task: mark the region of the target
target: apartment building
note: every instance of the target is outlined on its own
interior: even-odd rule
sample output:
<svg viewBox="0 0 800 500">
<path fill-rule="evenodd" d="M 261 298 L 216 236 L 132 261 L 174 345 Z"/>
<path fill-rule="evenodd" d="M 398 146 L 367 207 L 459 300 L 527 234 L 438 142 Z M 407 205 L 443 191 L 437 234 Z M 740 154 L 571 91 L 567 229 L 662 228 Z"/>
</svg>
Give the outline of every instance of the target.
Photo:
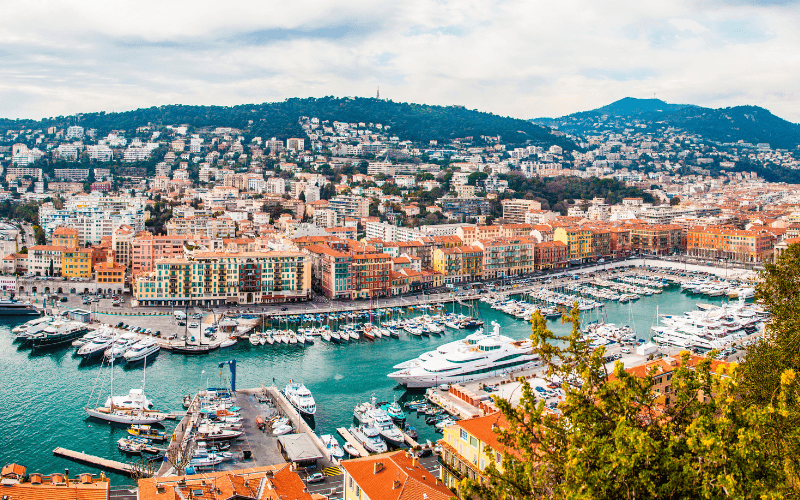
<svg viewBox="0 0 800 500">
<path fill-rule="evenodd" d="M 67 200 L 63 209 L 55 209 L 52 203 L 45 203 L 40 207 L 39 214 L 40 224 L 43 229 L 48 240 L 52 240 L 53 231 L 59 226 L 71 227 L 78 231 L 78 246 L 83 246 L 100 243 L 103 237 L 111 237 L 115 229 L 124 224 L 129 225 L 135 233 L 144 229 L 144 212 L 143 203 L 135 203 L 128 207 L 122 208 L 112 205 L 103 204 L 99 206 L 85 205 Z"/>
<path fill-rule="evenodd" d="M 498 436 L 495 431 L 496 427 L 508 427 L 507 421 L 501 414 L 492 414 L 486 416 L 458 421 L 456 424 L 446 427 L 443 431 L 443 438 L 438 442 L 442 447 L 442 451 L 439 457 L 441 479 L 444 485 L 450 487 L 458 492 L 461 481 L 467 479 L 478 481 L 484 480 L 484 472 L 491 462 L 499 471 L 503 472 L 503 453 L 507 448 L 498 441 Z"/>
<path fill-rule="evenodd" d="M 124 224 L 114 230 L 112 237 L 112 246 L 114 253 L 115 261 L 129 268 L 132 264 L 132 243 L 135 235 L 131 226 Z"/>
<path fill-rule="evenodd" d="M 694 226 L 687 232 L 686 252 L 690 255 L 706 258 L 721 258 L 744 262 L 755 262 L 763 260 L 771 260 L 776 238 L 772 233 L 765 231 L 742 230 L 730 227 L 720 226 Z"/>
<path fill-rule="evenodd" d="M 92 277 L 92 253 L 91 249 L 80 249 L 73 247 L 64 250 L 62 257 L 62 271 L 61 275 L 64 277 L 75 277 L 88 279 Z"/>
<path fill-rule="evenodd" d="M 335 211 L 339 218 L 351 217 L 360 218 L 369 216 L 370 199 L 354 195 L 341 195 L 333 197 L 329 201 L 329 208 Z"/>
<path fill-rule="evenodd" d="M 502 208 L 503 218 L 505 222 L 519 224 L 526 223 L 526 213 L 532 210 L 541 210 L 541 203 L 535 200 L 513 199 L 502 200 Z"/>
<path fill-rule="evenodd" d="M 206 217 L 185 217 L 181 218 L 171 218 L 164 226 L 168 235 L 177 236 L 189 236 L 213 238 L 232 238 L 236 236 L 236 224 L 232 219 L 225 217 L 214 218 Z"/>
<path fill-rule="evenodd" d="M 554 241 L 559 241 L 567 245 L 568 259 L 572 261 L 583 261 L 593 257 L 592 248 L 591 231 L 587 228 L 576 226 L 558 227 L 554 229 L 553 236 Z"/>
<path fill-rule="evenodd" d="M 352 276 L 353 298 L 387 297 L 391 295 L 391 284 L 390 275 L 392 262 L 392 258 L 388 254 L 382 253 L 364 253 L 352 256 Z"/>
<path fill-rule="evenodd" d="M 311 256 L 312 262 L 313 284 L 322 291 L 325 296 L 331 299 L 346 298 L 351 298 L 353 294 L 352 264 L 353 258 L 351 254 L 336 250 L 326 245 L 320 244 L 313 244 L 305 247 Z"/>
<path fill-rule="evenodd" d="M 149 272 L 153 270 L 155 262 L 161 259 L 182 256 L 185 250 L 185 245 L 190 244 L 194 245 L 207 240 L 189 235 L 158 235 L 156 236 L 149 232 L 141 232 L 131 242 L 131 264 L 132 274 L 135 276 L 144 272 Z"/>
<path fill-rule="evenodd" d="M 630 226 L 630 237 L 631 251 L 635 253 L 639 253 L 661 255 L 677 253 L 681 251 L 685 248 L 681 226 L 670 224 L 639 224 Z"/>
<path fill-rule="evenodd" d="M 482 277 L 483 267 L 483 250 L 478 246 L 459 246 L 448 248 L 437 248 L 433 250 L 432 257 L 432 261 L 433 269 L 443 275 L 444 284 L 453 284 L 473 281 Z"/>
<path fill-rule="evenodd" d="M 288 251 L 268 251 L 261 252 L 219 253 L 215 252 L 197 253 L 192 260 L 184 258 L 168 258 L 157 261 L 153 271 L 140 274 L 135 280 L 133 292 L 139 304 L 146 306 L 185 305 L 210 306 L 232 304 L 255 304 L 307 300 L 311 285 L 311 258 L 303 253 Z"/>
<path fill-rule="evenodd" d="M 61 246 L 49 245 L 36 245 L 28 248 L 28 272 L 36 276 L 61 276 L 62 272 L 62 263 L 63 253 L 67 250 L 71 250 Z"/>
<path fill-rule="evenodd" d="M 532 273 L 534 269 L 534 249 L 536 242 L 535 238 L 528 237 L 526 238 L 498 238 L 479 240 L 474 244 L 483 250 L 482 273 L 482 279 L 492 279 Z"/>
<path fill-rule="evenodd" d="M 314 224 L 319 227 L 330 228 L 335 227 L 337 223 L 337 215 L 335 211 L 330 209 L 324 208 L 314 210 L 313 216 Z"/>
<path fill-rule="evenodd" d="M 53 231 L 52 238 L 52 245 L 68 248 L 79 248 L 79 234 L 77 230 L 69 227 L 59 226 Z"/>
<path fill-rule="evenodd" d="M 536 243 L 534 247 L 534 269 L 539 270 L 550 269 L 566 267 L 568 263 L 568 246 L 564 243 L 559 241 L 544 242 Z"/>
<path fill-rule="evenodd" d="M 453 497 L 453 493 L 429 471 L 419 464 L 419 459 L 405 451 L 396 451 L 367 457 L 343 461 L 340 466 L 343 470 L 344 500 L 448 500 Z"/>
</svg>

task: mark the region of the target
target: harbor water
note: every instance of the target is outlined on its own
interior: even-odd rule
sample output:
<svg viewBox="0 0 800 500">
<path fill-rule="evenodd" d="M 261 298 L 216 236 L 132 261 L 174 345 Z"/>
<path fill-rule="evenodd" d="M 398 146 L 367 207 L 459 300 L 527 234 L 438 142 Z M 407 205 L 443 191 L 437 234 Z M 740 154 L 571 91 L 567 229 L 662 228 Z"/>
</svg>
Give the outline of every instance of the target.
<svg viewBox="0 0 800 500">
<path fill-rule="evenodd" d="M 447 329 L 442 336 L 414 337 L 402 332 L 399 340 L 390 338 L 329 345 L 316 336 L 314 346 L 278 345 L 251 346 L 248 342 L 204 356 L 181 356 L 162 351 L 147 367 L 145 391 L 157 410 L 182 411 L 182 395 L 228 383 L 228 367 L 218 368 L 218 362 L 237 359 L 237 387 L 252 388 L 275 384 L 281 388 L 291 379 L 303 382 L 315 396 L 318 410 L 313 423 L 318 434 L 336 434 L 335 429 L 352 424 L 354 406 L 375 396 L 379 401 L 422 399 L 422 392 L 406 392 L 386 376 L 395 364 L 415 357 L 444 343 L 465 337 L 470 331 Z M 108 394 L 108 371 L 96 363 L 84 365 L 71 347 L 36 355 L 14 344 L 11 328 L 27 319 L 1 318 L 0 324 L 0 406 L 2 413 L 0 420 L 0 463 L 17 462 L 27 466 L 29 472 L 52 473 L 68 468 L 74 474 L 91 468 L 52 456 L 53 449 L 61 447 L 123 462 L 131 460 L 118 451 L 115 441 L 125 434 L 125 430 L 87 419 L 84 412 L 93 389 L 99 390 L 99 379 L 106 378 L 102 402 Z M 626 325 L 632 316 L 639 338 L 647 338 L 658 308 L 661 313 L 678 314 L 695 308 L 698 302 L 720 304 L 728 299 L 683 294 L 676 285 L 660 294 L 642 298 L 631 304 L 607 303 L 603 320 Z M 493 320 L 501 324 L 501 333 L 514 338 L 528 337 L 530 324 L 479 303 L 479 311 L 487 329 Z M 130 367 L 115 366 L 114 391 L 117 396 L 142 385 L 143 372 L 141 364 Z M 435 440 L 440 436 L 412 412 L 407 421 L 419 431 L 418 441 Z M 547 323 L 554 332 L 566 332 L 571 327 L 553 319 Z M 114 486 L 131 485 L 130 478 L 112 475 Z M 586 321 L 596 320 L 597 312 L 585 312 Z M 175 422 L 165 421 L 166 430 L 171 431 Z M 144 320 L 137 324 L 148 326 Z"/>
</svg>

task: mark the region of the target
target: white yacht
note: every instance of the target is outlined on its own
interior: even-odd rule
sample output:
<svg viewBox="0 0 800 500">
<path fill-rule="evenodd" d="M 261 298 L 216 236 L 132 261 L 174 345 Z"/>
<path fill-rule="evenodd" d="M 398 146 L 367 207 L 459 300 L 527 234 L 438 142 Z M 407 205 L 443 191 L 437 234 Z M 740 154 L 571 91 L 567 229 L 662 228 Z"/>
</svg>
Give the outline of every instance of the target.
<svg viewBox="0 0 800 500">
<path fill-rule="evenodd" d="M 123 355 L 123 356 L 128 363 L 144 360 L 155 355 L 161 348 L 155 340 L 149 338 L 145 338 L 132 345 Z"/>
<path fill-rule="evenodd" d="M 387 452 L 388 448 L 385 442 L 381 438 L 379 430 L 375 427 L 366 425 L 361 425 L 357 427 L 351 427 L 349 431 L 354 438 L 370 453 L 382 453 Z"/>
<path fill-rule="evenodd" d="M 316 414 L 316 406 L 315 401 L 311 393 L 303 384 L 291 382 L 285 387 L 284 392 L 285 395 L 291 404 L 301 412 L 310 415 Z"/>
<path fill-rule="evenodd" d="M 494 332 L 490 335 L 470 335 L 464 340 L 445 344 L 435 351 L 427 352 L 415 360 L 395 366 L 398 370 L 387 375 L 408 388 L 425 388 L 447 383 L 460 383 L 503 374 L 535 366 L 539 359 L 532 351 L 532 343 L 529 339 L 517 340 L 499 334 L 500 327 L 496 322 L 492 322 Z"/>
</svg>

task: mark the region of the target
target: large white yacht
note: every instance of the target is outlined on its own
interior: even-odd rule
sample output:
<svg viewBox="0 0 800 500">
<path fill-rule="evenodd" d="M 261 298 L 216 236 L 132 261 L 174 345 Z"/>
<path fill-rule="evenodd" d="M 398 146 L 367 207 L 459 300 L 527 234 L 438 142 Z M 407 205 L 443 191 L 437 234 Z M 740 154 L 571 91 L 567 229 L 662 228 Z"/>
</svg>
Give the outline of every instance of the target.
<svg viewBox="0 0 800 500">
<path fill-rule="evenodd" d="M 459 383 L 503 374 L 535 366 L 539 359 L 532 351 L 532 344 L 530 340 L 516 340 L 499 334 L 500 326 L 493 321 L 493 334 L 474 333 L 463 340 L 449 343 L 442 346 L 435 351 L 430 351 L 415 359 L 395 366 L 397 370 L 387 376 L 410 388 L 425 388 L 447 383 Z"/>
<path fill-rule="evenodd" d="M 310 415 L 316 414 L 316 406 L 315 401 L 311 393 L 303 384 L 291 382 L 284 388 L 284 394 L 291 404 L 301 412 Z"/>
</svg>

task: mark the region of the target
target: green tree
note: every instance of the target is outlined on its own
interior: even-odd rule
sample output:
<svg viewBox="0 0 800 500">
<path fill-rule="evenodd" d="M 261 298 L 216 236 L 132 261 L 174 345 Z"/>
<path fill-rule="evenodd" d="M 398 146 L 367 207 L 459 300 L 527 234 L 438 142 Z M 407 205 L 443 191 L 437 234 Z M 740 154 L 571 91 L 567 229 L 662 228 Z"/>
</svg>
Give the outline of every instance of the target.
<svg viewBox="0 0 800 500">
<path fill-rule="evenodd" d="M 523 395 L 516 408 L 503 399 L 495 400 L 508 425 L 497 429 L 499 442 L 508 448 L 502 453 L 502 473 L 494 462 L 485 470 L 486 483 L 465 480 L 466 495 L 495 500 L 543 498 L 554 499 L 652 499 L 795 498 L 790 482 L 791 473 L 769 443 L 775 437 L 767 433 L 771 416 L 785 412 L 787 403 L 799 397 L 794 372 L 785 372 L 772 401 L 762 406 L 750 405 L 737 397 L 741 375 L 736 365 L 720 365 L 719 371 L 712 371 L 712 357 L 694 363 L 687 352 L 682 353 L 673 374 L 671 404 L 664 407 L 664 396 L 653 393 L 653 372 L 644 378 L 630 375 L 618 361 L 610 374 L 605 367 L 604 348 L 592 349 L 581 333 L 578 303 L 564 319 L 572 324 L 571 334 L 561 338 L 548 330 L 545 319 L 538 311 L 532 319 L 532 340 L 546 367 L 545 378 L 561 384 L 565 394 L 557 415 L 545 411 L 544 401 L 538 400 L 529 383 L 521 379 Z"/>
<path fill-rule="evenodd" d="M 675 206 L 680 205 L 681 201 L 680 197 L 676 196 L 673 196 L 670 200 L 670 206 Z"/>
</svg>

